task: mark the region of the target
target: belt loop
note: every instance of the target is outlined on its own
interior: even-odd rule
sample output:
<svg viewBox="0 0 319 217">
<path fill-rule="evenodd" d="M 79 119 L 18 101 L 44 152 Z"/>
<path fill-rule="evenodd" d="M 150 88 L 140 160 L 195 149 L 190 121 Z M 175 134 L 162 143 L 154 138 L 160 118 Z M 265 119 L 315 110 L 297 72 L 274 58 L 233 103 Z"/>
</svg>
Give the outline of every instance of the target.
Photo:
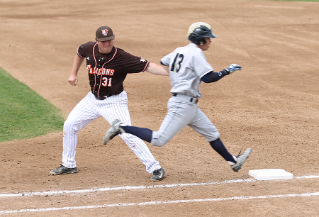
<svg viewBox="0 0 319 217">
<path fill-rule="evenodd" d="M 191 97 L 190 102 L 193 102 L 193 100 L 196 105 L 198 102 L 198 98 L 192 98 Z"/>
</svg>

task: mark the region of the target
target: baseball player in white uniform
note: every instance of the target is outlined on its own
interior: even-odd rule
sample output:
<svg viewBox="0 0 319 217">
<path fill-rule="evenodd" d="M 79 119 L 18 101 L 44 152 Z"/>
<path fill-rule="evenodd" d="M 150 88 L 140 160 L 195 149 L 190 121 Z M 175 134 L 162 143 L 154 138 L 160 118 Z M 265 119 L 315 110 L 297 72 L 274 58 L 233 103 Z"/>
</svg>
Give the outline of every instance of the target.
<svg viewBox="0 0 319 217">
<path fill-rule="evenodd" d="M 106 133 L 104 139 L 104 144 L 106 144 L 115 136 L 122 133 L 130 133 L 150 143 L 154 146 L 163 146 L 168 142 L 182 129 L 188 125 L 203 136 L 210 143 L 211 147 L 225 159 L 233 170 L 236 172 L 240 169 L 245 161 L 249 156 L 251 149 L 248 147 L 242 155 L 240 152 L 238 156 L 234 156 L 229 153 L 219 137 L 220 135 L 217 129 L 204 113 L 199 109 L 197 103 L 201 95 L 199 88 L 201 82 L 209 83 L 217 81 L 225 76 L 230 74 L 237 70 L 241 70 L 241 66 L 236 64 L 232 64 L 222 71 L 215 72 L 211 66 L 207 61 L 203 52 L 209 48 L 212 38 L 217 37 L 213 33 L 209 24 L 201 22 L 197 22 L 192 24 L 189 28 L 188 33 L 188 40 L 191 42 L 186 46 L 177 48 L 171 53 L 161 59 L 161 64 L 164 65 L 169 73 L 172 87 L 170 91 L 172 95 L 168 102 L 168 112 L 158 131 L 151 131 L 150 129 L 131 126 L 127 126 L 120 120 L 116 120 L 112 123 L 111 127 Z"/>
<path fill-rule="evenodd" d="M 168 76 L 168 72 L 163 67 L 148 61 L 140 57 L 134 56 L 117 47 L 113 46 L 115 37 L 111 28 L 107 26 L 101 26 L 96 31 L 96 41 L 83 44 L 78 47 L 70 77 L 68 80 L 70 84 L 75 86 L 77 83 L 77 74 L 82 62 L 86 59 L 88 73 L 91 90 L 75 107 L 69 115 L 63 126 L 63 143 L 62 164 L 54 170 L 49 171 L 52 175 L 69 174 L 78 172 L 75 159 L 78 133 L 82 128 L 97 118 L 102 117 L 111 123 L 116 119 L 121 119 L 124 124 L 131 125 L 131 121 L 128 106 L 128 101 L 127 94 L 124 89 L 123 83 L 128 73 L 136 73 L 146 71 L 156 75 L 161 75 Z M 165 174 L 164 170 L 156 160 L 145 143 L 137 137 L 131 134 L 121 134 L 121 137 L 146 167 L 147 172 L 152 173 L 151 181 L 158 181 L 162 180 Z"/>
</svg>

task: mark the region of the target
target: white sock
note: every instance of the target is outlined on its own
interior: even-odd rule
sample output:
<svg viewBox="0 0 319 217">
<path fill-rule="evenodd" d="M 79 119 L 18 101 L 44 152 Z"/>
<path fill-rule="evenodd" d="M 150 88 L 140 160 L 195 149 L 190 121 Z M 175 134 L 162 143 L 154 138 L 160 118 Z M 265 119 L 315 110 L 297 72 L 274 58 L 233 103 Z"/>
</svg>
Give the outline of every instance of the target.
<svg viewBox="0 0 319 217">
<path fill-rule="evenodd" d="M 227 161 L 230 166 L 235 165 L 235 163 L 230 161 Z M 234 155 L 233 157 L 236 162 L 237 162 L 237 159 Z"/>
</svg>

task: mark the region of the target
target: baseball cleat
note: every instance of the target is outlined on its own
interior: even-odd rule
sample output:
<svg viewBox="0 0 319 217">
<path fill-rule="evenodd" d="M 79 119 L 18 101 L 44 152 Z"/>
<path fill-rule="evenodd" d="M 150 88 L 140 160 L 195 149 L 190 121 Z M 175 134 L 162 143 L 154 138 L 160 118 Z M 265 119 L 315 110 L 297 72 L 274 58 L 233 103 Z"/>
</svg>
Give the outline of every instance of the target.
<svg viewBox="0 0 319 217">
<path fill-rule="evenodd" d="M 159 169 L 154 171 L 153 174 L 153 175 L 150 180 L 153 181 L 159 181 L 163 179 L 165 174 L 165 172 L 163 168 L 161 168 Z"/>
<path fill-rule="evenodd" d="M 53 175 L 61 175 L 66 174 L 77 173 L 78 171 L 77 167 L 72 168 L 68 168 L 61 164 L 57 169 L 53 170 L 50 171 L 50 174 Z"/>
<path fill-rule="evenodd" d="M 237 157 L 237 161 L 236 164 L 232 165 L 231 168 L 232 168 L 234 172 L 238 172 L 238 170 L 240 170 L 243 164 L 247 159 L 249 156 L 251 152 L 251 148 L 248 148 L 243 154 L 239 154 L 241 153 L 241 150 Z"/>
<path fill-rule="evenodd" d="M 103 144 L 105 145 L 116 136 L 119 134 L 124 133 L 125 133 L 123 129 L 120 128 L 120 126 L 122 123 L 119 119 L 115 119 L 117 120 L 114 120 L 111 126 L 107 132 L 106 133 L 103 140 Z"/>
</svg>

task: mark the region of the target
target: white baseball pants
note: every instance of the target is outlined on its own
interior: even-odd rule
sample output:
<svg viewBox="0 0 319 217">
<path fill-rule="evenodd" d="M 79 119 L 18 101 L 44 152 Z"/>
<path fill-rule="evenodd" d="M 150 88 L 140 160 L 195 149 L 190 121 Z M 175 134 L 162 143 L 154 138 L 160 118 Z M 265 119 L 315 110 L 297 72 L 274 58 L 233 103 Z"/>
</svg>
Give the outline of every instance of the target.
<svg viewBox="0 0 319 217">
<path fill-rule="evenodd" d="M 203 136 L 209 142 L 218 139 L 220 135 L 217 129 L 214 125 L 204 113 L 199 109 L 197 104 L 193 100 L 193 102 L 190 101 L 191 97 L 184 95 L 178 94 L 177 96 L 173 96 L 169 99 L 167 107 L 168 111 L 166 116 L 163 121 L 158 131 L 153 131 L 151 145 L 156 146 L 163 146 L 168 142 L 181 130 L 188 125 Z"/>
<path fill-rule="evenodd" d="M 99 100 L 90 92 L 76 105 L 69 115 L 63 126 L 63 148 L 62 159 L 63 165 L 69 168 L 73 168 L 76 167 L 76 163 L 75 159 L 77 142 L 78 136 L 78 132 L 88 124 L 94 120 L 102 116 L 105 119 L 111 124 L 116 119 L 120 119 L 125 125 L 131 125 L 131 121 L 128 106 L 128 101 L 127 94 L 124 90 L 121 94 L 108 97 L 103 100 Z M 146 144 L 142 140 L 135 136 L 130 134 L 123 133 L 119 135 L 132 150 L 140 160 L 146 167 L 147 172 L 151 173 L 155 170 L 160 169 L 161 167 L 158 161 L 156 161 Z"/>
</svg>

